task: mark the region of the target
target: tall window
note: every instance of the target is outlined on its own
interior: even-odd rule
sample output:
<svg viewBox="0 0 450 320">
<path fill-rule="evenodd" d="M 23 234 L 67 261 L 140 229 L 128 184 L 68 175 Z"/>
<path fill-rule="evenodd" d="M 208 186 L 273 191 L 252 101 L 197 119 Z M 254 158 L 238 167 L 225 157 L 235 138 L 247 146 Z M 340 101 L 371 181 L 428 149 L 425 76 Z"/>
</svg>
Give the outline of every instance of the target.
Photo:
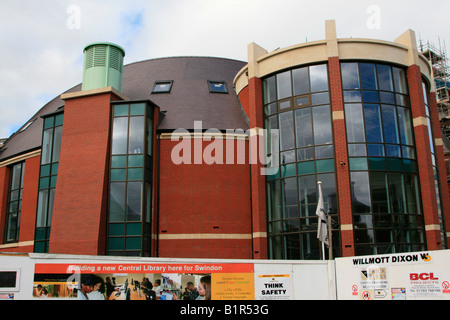
<svg viewBox="0 0 450 320">
<path fill-rule="evenodd" d="M 424 229 L 417 169 L 416 152 L 414 144 L 413 130 L 405 70 L 391 65 L 364 62 L 341 63 L 341 69 L 349 159 L 352 205 L 355 233 L 355 251 L 357 255 L 418 251 L 425 249 Z"/>
<path fill-rule="evenodd" d="M 21 162 L 10 167 L 10 179 L 7 202 L 6 220 L 5 227 L 5 235 L 4 242 L 9 243 L 18 242 L 19 240 L 20 219 L 22 202 L 22 194 L 23 182 L 25 167 L 25 163 Z"/>
<path fill-rule="evenodd" d="M 124 103 L 113 104 L 110 183 L 109 188 L 109 205 L 107 250 L 109 255 L 148 256 L 150 252 L 151 193 L 152 187 L 152 151 L 153 109 L 146 103 Z"/>
<path fill-rule="evenodd" d="M 44 127 L 42 141 L 41 161 L 37 210 L 35 235 L 34 252 L 43 253 L 48 252 L 48 246 L 49 242 L 55 192 L 60 153 L 63 123 L 63 113 L 48 116 L 44 118 Z"/>
<path fill-rule="evenodd" d="M 321 259 L 320 247 L 317 237 L 317 218 L 315 214 L 318 198 L 317 182 L 321 180 L 326 212 L 334 215 L 333 220 L 338 220 L 337 209 L 335 167 L 327 65 L 322 64 L 285 71 L 269 77 L 263 80 L 263 89 L 265 130 L 279 129 L 279 153 L 271 156 L 279 157 L 280 168 L 277 174 L 267 177 L 268 233 L 269 254 L 271 259 Z M 339 240 L 338 233 L 334 233 L 333 238 L 334 255 L 339 256 Z"/>
</svg>

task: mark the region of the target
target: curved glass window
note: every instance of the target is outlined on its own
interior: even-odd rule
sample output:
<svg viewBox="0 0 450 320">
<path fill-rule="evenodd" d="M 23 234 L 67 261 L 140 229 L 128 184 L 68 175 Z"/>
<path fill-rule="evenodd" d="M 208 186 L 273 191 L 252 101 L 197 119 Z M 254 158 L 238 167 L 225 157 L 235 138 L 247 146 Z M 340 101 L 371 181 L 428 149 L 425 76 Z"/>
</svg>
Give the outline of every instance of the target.
<svg viewBox="0 0 450 320">
<path fill-rule="evenodd" d="M 335 165 L 327 64 L 302 67 L 281 72 L 263 80 L 263 90 L 265 129 L 270 130 L 279 129 L 279 152 L 273 156 L 279 157 L 279 173 L 267 177 L 268 239 L 269 253 L 270 259 L 321 259 L 320 245 L 317 239 L 317 218 L 315 214 L 318 198 L 317 182 L 322 180 L 322 189 L 326 210 L 333 215 L 333 219 L 337 221 L 337 210 Z M 333 236 L 334 255 L 339 257 L 339 239 L 337 231 Z"/>
<path fill-rule="evenodd" d="M 405 70 L 392 65 L 363 62 L 346 62 L 341 64 L 346 130 L 348 142 L 349 163 L 352 198 L 352 209 L 355 232 L 355 251 L 357 255 L 393 253 L 425 250 L 425 237 L 418 182 L 418 176 L 413 135 L 413 130 Z"/>
</svg>

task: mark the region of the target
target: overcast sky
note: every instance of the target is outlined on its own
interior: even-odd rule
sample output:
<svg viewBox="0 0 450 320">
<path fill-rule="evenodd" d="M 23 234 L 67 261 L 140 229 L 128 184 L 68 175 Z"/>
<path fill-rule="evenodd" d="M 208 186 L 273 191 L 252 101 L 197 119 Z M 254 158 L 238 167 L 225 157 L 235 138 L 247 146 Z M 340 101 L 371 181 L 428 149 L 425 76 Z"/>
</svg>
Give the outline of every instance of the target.
<svg viewBox="0 0 450 320">
<path fill-rule="evenodd" d="M 338 38 L 374 38 L 393 41 L 408 28 L 414 30 L 418 39 L 432 42 L 435 46 L 444 45 L 445 41 L 450 45 L 450 0 L 444 0 L 283 0 L 57 0 L 0 0 L 0 138 L 6 138 L 16 131 L 46 103 L 63 92 L 80 83 L 82 78 L 83 48 L 90 43 L 100 41 L 114 42 L 126 50 L 125 64 L 152 58 L 172 56 L 211 56 L 247 60 L 247 45 L 253 41 L 269 51 L 304 42 L 325 39 L 325 20 L 335 19 Z"/>
</svg>

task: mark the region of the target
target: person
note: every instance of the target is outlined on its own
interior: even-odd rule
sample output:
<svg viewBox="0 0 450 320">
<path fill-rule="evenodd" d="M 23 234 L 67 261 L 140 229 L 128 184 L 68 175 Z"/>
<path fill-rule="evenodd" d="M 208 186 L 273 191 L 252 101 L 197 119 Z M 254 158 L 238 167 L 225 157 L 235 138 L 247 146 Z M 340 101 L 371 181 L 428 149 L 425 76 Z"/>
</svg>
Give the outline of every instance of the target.
<svg viewBox="0 0 450 320">
<path fill-rule="evenodd" d="M 199 293 L 199 296 L 195 299 L 198 300 L 204 300 L 206 292 L 206 291 L 202 283 L 200 282 L 197 288 L 197 289 Z"/>
<path fill-rule="evenodd" d="M 204 289 L 205 289 L 205 293 L 204 300 L 211 300 L 211 276 L 205 276 L 200 279 L 200 283 L 202 284 Z"/>
<path fill-rule="evenodd" d="M 114 291 L 119 291 L 119 289 L 116 289 L 114 283 L 113 285 L 111 277 L 106 277 L 106 281 L 105 285 L 106 289 L 106 296 L 109 300 L 109 298 Z"/>
<path fill-rule="evenodd" d="M 155 292 L 157 299 L 160 299 L 161 292 L 162 290 L 161 285 L 161 281 L 162 280 L 158 279 L 156 280 L 155 281 L 155 286 L 153 287 L 153 291 Z"/>
<path fill-rule="evenodd" d="M 89 300 L 87 294 L 93 291 L 95 284 L 96 284 L 93 276 L 91 275 L 81 275 L 80 286 L 78 290 L 77 291 L 77 295 L 79 300 Z"/>
<path fill-rule="evenodd" d="M 187 300 L 196 300 L 196 299 L 199 295 L 199 293 L 197 289 L 191 281 L 189 281 L 186 286 L 189 292 L 189 296 L 188 294 Z"/>
<path fill-rule="evenodd" d="M 141 285 L 142 288 L 146 297 L 146 300 L 156 300 L 156 295 L 154 290 L 151 289 L 153 289 L 153 285 L 149 280 L 148 278 L 144 277 L 142 282 Z"/>
<path fill-rule="evenodd" d="M 93 282 L 95 282 L 94 288 L 93 288 L 92 292 L 88 293 L 87 294 L 88 299 L 91 300 L 105 300 L 104 292 L 105 288 L 104 282 L 102 278 L 97 276 L 93 276 Z"/>
<path fill-rule="evenodd" d="M 38 284 L 34 291 L 33 296 L 36 297 L 40 297 L 42 289 L 43 288 L 41 284 Z"/>
</svg>

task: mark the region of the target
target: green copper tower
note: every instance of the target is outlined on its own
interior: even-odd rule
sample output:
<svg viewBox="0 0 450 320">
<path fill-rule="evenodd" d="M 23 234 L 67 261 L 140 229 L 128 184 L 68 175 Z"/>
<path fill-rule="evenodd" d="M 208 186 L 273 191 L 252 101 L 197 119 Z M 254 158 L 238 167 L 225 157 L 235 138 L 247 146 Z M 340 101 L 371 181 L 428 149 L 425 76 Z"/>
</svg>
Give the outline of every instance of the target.
<svg viewBox="0 0 450 320">
<path fill-rule="evenodd" d="M 84 49 L 84 58 L 83 77 L 82 90 L 88 90 L 102 88 L 111 86 L 120 92 L 122 91 L 122 85 L 123 59 L 125 55 L 125 51 L 119 46 L 113 43 L 101 42 L 88 44 Z"/>
</svg>

